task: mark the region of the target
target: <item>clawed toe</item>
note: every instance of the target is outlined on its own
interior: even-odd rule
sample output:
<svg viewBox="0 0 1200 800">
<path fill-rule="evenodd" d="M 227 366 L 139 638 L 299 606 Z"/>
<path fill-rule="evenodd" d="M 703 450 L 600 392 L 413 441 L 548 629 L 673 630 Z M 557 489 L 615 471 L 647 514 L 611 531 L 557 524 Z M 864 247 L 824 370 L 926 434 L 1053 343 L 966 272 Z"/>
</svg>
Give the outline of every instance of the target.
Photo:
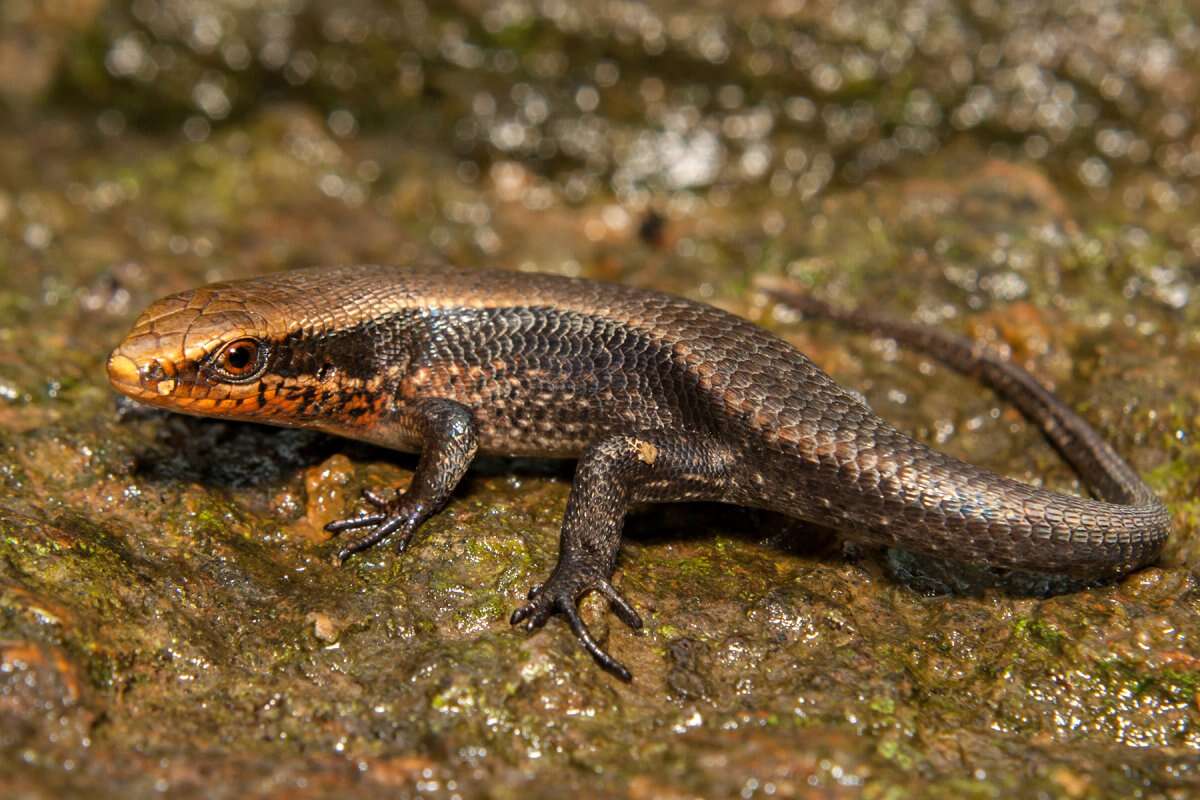
<svg viewBox="0 0 1200 800">
<path fill-rule="evenodd" d="M 369 488 L 364 488 L 360 495 L 368 502 L 377 508 L 382 509 L 386 509 L 391 501 L 389 499 Z"/>
<path fill-rule="evenodd" d="M 643 623 L 640 617 L 629 602 L 606 580 L 596 579 L 587 583 L 579 590 L 565 591 L 555 586 L 564 584 L 553 577 L 544 585 L 535 585 L 528 594 L 528 602 L 514 611 L 510 619 L 511 624 L 516 625 L 524 622 L 527 632 L 541 627 L 555 614 L 563 615 L 580 643 L 599 665 L 622 680 L 628 682 L 633 678 L 628 669 L 602 649 L 592 636 L 578 611 L 577 600 L 589 591 L 594 590 L 604 595 L 619 618 L 633 629 L 640 629 Z"/>
<path fill-rule="evenodd" d="M 609 600 L 610 606 L 619 618 L 632 629 L 639 630 L 643 627 L 643 622 L 640 616 L 631 604 L 607 581 L 600 581 L 596 588 Z"/>
<path fill-rule="evenodd" d="M 588 629 L 582 620 L 575 605 L 571 603 L 563 612 L 571 628 L 586 651 L 591 654 L 595 661 L 602 667 L 623 681 L 628 682 L 632 681 L 632 675 L 626 667 L 603 650 L 592 637 Z"/>
<path fill-rule="evenodd" d="M 528 602 L 514 611 L 510 618 L 510 624 L 515 625 L 525 622 L 525 630 L 532 631 L 543 626 L 556 609 L 552 605 L 537 595 L 541 585 L 533 587 L 528 595 Z"/>
<path fill-rule="evenodd" d="M 349 556 L 368 548 L 396 532 L 410 522 L 409 518 L 402 516 L 388 517 L 384 516 L 382 521 L 376 527 L 349 541 L 338 551 L 336 556 L 338 563 L 344 562 Z M 408 538 L 407 534 L 402 537 L 402 542 L 406 544 Z"/>
<path fill-rule="evenodd" d="M 415 530 L 427 515 L 421 502 L 411 500 L 402 495 L 389 499 L 369 489 L 363 489 L 362 496 L 367 502 L 379 509 L 379 513 L 362 514 L 358 516 L 332 522 L 324 526 L 325 531 L 335 535 L 352 530 L 367 529 L 346 540 L 333 557 L 334 564 L 341 564 L 350 556 L 397 534 L 397 552 L 405 552 Z"/>
<path fill-rule="evenodd" d="M 329 523 L 324 526 L 324 530 L 335 535 L 344 531 L 370 526 L 378 525 L 387 519 L 387 514 L 368 514 L 335 521 Z"/>
</svg>

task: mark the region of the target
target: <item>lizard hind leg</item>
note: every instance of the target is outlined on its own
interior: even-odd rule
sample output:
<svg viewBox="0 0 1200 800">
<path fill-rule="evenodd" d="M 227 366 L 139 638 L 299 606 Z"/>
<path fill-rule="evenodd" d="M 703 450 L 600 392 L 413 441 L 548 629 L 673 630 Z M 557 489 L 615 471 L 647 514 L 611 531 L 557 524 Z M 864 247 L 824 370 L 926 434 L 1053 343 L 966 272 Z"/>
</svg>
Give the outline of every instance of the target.
<svg viewBox="0 0 1200 800">
<path fill-rule="evenodd" d="M 703 434 L 655 432 L 615 434 L 591 444 L 580 458 L 563 520 L 558 561 L 547 581 L 531 590 L 528 602 L 512 614 L 512 625 L 524 622 L 528 631 L 540 627 L 554 615 L 563 615 L 582 645 L 600 665 L 623 680 L 631 680 L 630 672 L 597 644 L 579 615 L 577 602 L 593 590 L 603 595 L 619 618 L 635 630 L 643 625 L 639 614 L 610 582 L 617 558 L 625 514 L 632 503 L 724 499 L 728 489 L 727 469 L 732 460 L 725 448 Z"/>
</svg>

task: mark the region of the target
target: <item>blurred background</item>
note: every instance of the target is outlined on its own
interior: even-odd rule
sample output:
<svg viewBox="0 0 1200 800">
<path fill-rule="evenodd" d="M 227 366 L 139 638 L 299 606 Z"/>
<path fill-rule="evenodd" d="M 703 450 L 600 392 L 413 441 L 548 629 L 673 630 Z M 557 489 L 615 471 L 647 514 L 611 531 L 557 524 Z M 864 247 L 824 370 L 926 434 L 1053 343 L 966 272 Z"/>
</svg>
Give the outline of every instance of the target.
<svg viewBox="0 0 1200 800">
<path fill-rule="evenodd" d="M 1019 165 L 1017 178 L 1040 204 L 1056 207 L 1067 233 L 1081 212 L 1162 231 L 1162 248 L 1135 287 L 1182 307 L 1186 269 L 1200 256 L 1200 226 L 1182 211 L 1195 203 L 1200 149 L 1196 123 L 1200 31 L 1188 2 L 839 2 L 767 0 L 737 3 L 503 1 L 499 2 L 163 0 L 7 0 L 0 9 L 0 94 L 9 124 L 1 221 L 18 247 L 3 255 L 10 264 L 74 251 L 79 216 L 106 217 L 110 247 L 119 233 L 137 238 L 143 255 L 201 259 L 213 270 L 230 269 L 246 248 L 229 246 L 240 236 L 261 234 L 274 240 L 269 252 L 252 255 L 259 266 L 383 255 L 399 239 L 474 261 L 527 258 L 518 240 L 528 215 L 543 220 L 537 265 L 562 269 L 609 244 L 618 250 L 650 212 L 709 231 L 732 227 L 751 239 L 800 241 L 825 196 L 885 175 L 956 178 L 988 162 Z M 705 280 L 721 280 L 720 255 L 697 239 L 673 242 Z M 307 231 L 315 216 L 345 241 L 293 243 L 289 225 Z M 1092 245 L 1126 258 L 1146 238 L 1129 231 L 1124 239 Z M 36 177 L 45 197 L 29 198 L 12 193 Z"/>
<path fill-rule="evenodd" d="M 1200 327 L 1194 294 L 1200 277 L 1200 10 L 1185 0 L 861 0 L 499 0 L 0 0 L 0 793 L 27 798 L 96 791 L 114 796 L 343 796 L 347 793 L 441 796 L 854 796 L 867 787 L 875 797 L 1183 797 L 1200 790 L 1200 598 L 1197 587 L 1200 462 Z M 407 261 L 431 253 L 460 264 L 582 275 L 677 292 L 743 314 L 789 338 L 901 428 L 955 454 L 1024 479 L 1078 492 L 1076 479 L 1007 406 L 927 362 L 775 309 L 753 289 L 760 276 L 784 277 L 837 302 L 866 305 L 973 335 L 1009 352 L 1082 410 L 1172 505 L 1177 529 L 1161 566 L 1114 586 L 1042 600 L 996 591 L 892 553 L 844 552 L 814 532 L 736 511 L 657 510 L 635 522 L 618 578 L 648 617 L 644 636 L 606 625 L 602 603 L 585 603 L 587 616 L 639 679 L 620 687 L 581 656 L 560 624 L 531 638 L 508 630 L 506 614 L 552 563 L 570 470 L 483 468 L 402 560 L 383 547 L 335 571 L 324 562 L 321 524 L 351 508 L 360 486 L 407 480 L 411 461 L 314 435 L 165 417 L 118 421 L 102 362 L 143 306 L 159 296 L 208 281 L 318 264 Z"/>
</svg>

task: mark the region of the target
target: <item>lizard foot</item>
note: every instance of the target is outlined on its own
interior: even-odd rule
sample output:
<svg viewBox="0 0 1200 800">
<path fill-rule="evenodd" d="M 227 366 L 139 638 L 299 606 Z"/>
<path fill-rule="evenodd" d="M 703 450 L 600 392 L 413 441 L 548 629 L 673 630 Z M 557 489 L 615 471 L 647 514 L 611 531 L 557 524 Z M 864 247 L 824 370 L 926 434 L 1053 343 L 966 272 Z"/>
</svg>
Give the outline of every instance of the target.
<svg viewBox="0 0 1200 800">
<path fill-rule="evenodd" d="M 391 536 L 395 536 L 397 552 L 404 552 L 417 528 L 430 514 L 425 504 L 416 498 L 410 498 L 408 493 L 397 492 L 394 498 L 388 499 L 369 489 L 365 489 L 362 494 L 364 499 L 377 509 L 377 513 L 370 513 L 331 522 L 323 528 L 334 536 L 345 531 L 366 529 L 346 539 L 334 557 L 334 564 L 340 564 L 351 555 L 368 548 Z"/>
<path fill-rule="evenodd" d="M 557 567 L 546 583 L 532 588 L 528 596 L 528 602 L 513 613 L 510 622 L 514 625 L 525 622 L 525 629 L 531 631 L 541 627 L 555 614 L 563 615 L 583 647 L 601 667 L 628 683 L 633 677 L 628 669 L 602 649 L 590 634 L 579 613 L 577 603 L 588 592 L 597 591 L 607 598 L 614 613 L 633 630 L 641 629 L 643 622 L 633 606 L 604 578 L 588 576 L 584 571 L 561 570 Z"/>
</svg>

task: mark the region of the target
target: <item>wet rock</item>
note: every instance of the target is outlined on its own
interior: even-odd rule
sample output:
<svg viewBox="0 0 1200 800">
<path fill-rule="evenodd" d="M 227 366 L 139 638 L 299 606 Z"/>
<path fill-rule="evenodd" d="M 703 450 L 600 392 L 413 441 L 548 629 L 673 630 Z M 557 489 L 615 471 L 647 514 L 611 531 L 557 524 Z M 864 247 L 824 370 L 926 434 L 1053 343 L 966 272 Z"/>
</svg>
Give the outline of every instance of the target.
<svg viewBox="0 0 1200 800">
<path fill-rule="evenodd" d="M 102 0 L 49 0 L 43 3 L 32 0 L 11 0 L 0 7 L 0 99 L 12 109 L 24 111 L 43 97 L 58 74 L 64 53 L 80 33 L 89 27 L 103 5 Z"/>
<path fill-rule="evenodd" d="M 970 6 L 752 3 L 725 13 L 691 4 L 294 2 L 277 6 L 139 1 L 76 16 L 86 35 L 58 61 L 54 92 L 27 99 L 25 118 L 0 120 L 0 716 L 0 756 L 21 795 L 217 796 L 861 796 L 1189 796 L 1197 792 L 1200 470 L 1195 201 L 1195 21 L 1171 5 L 1094 11 L 1080 3 Z M 145 303 L 203 282 L 320 263 L 404 263 L 433 254 L 453 261 L 599 277 L 686 294 L 755 319 L 796 344 L 895 425 L 957 456 L 1060 491 L 1082 488 L 1033 428 L 975 384 L 884 342 L 791 316 L 754 290 L 757 277 L 797 282 L 836 303 L 868 305 L 972 335 L 1012 354 L 1082 412 L 1170 503 L 1175 531 L 1161 564 L 1112 584 L 1012 586 L 994 575 L 845 543 L 830 532 L 740 509 L 692 504 L 649 509 L 630 518 L 616 580 L 647 622 L 637 634 L 614 621 L 601 597 L 583 602 L 584 620 L 636 676 L 628 686 L 599 671 L 557 619 L 533 635 L 509 627 L 508 615 L 553 566 L 571 466 L 494 458 L 481 463 L 402 557 L 381 546 L 332 567 L 322 525 L 360 510 L 358 491 L 406 486 L 415 458 L 317 434 L 115 410 L 103 359 Z"/>
<path fill-rule="evenodd" d="M 72 769 L 86 753 L 97 712 L 85 702 L 84 694 L 88 687 L 78 667 L 62 649 L 34 641 L 7 640 L 0 643 L 0 750 L 7 760 L 16 760 L 50 769 Z"/>
</svg>

